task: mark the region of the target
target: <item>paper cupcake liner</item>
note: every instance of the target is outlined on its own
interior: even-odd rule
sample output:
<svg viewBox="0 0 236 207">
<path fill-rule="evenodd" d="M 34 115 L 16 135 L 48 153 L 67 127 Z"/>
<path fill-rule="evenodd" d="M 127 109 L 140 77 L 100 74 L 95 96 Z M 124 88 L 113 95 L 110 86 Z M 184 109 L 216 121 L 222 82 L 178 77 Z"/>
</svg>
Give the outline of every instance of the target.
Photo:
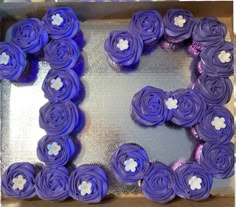
<svg viewBox="0 0 236 207">
<path fill-rule="evenodd" d="M 171 168 L 175 171 L 178 167 L 182 166 L 182 165 L 187 163 L 187 161 L 183 159 L 179 159 L 181 160 L 178 160 L 171 164 Z"/>
<path fill-rule="evenodd" d="M 203 148 L 204 145 L 203 144 L 199 144 L 196 148 L 194 152 L 194 156 L 195 162 L 196 160 L 199 164 L 200 162 L 200 160 Z"/>
<path fill-rule="evenodd" d="M 203 49 L 201 45 L 196 42 L 193 42 L 192 44 L 187 47 L 187 49 L 188 53 L 194 57 L 198 57 L 202 49 Z"/>
</svg>

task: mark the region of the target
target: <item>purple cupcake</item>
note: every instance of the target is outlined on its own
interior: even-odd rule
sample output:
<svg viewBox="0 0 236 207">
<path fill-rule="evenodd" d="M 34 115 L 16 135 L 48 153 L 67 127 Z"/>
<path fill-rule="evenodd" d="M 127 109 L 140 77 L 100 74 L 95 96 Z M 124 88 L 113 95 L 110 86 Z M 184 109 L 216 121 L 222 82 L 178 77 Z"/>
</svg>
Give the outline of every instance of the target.
<svg viewBox="0 0 236 207">
<path fill-rule="evenodd" d="M 215 106 L 210 108 L 209 108 L 205 113 L 202 120 L 195 127 L 195 129 L 197 133 L 200 138 L 201 139 L 207 142 L 214 143 L 220 143 L 218 144 L 225 143 L 229 143 L 232 138 L 234 134 L 234 120 L 232 115 L 228 109 L 222 106 Z"/>
<path fill-rule="evenodd" d="M 175 198 L 175 193 L 174 188 L 176 180 L 175 172 L 169 167 L 159 162 L 155 162 L 150 164 L 150 166 L 142 181 L 141 188 L 143 193 L 146 198 L 152 201 L 160 203 L 167 203 Z"/>
<path fill-rule="evenodd" d="M 177 178 L 176 180 L 175 191 L 178 196 L 185 199 L 190 199 L 196 201 L 204 200 L 208 198 L 210 193 L 211 187 L 212 189 L 213 180 L 212 176 L 204 169 L 203 169 L 201 165 L 197 163 L 187 163 L 177 168 L 175 172 L 176 172 Z"/>
<path fill-rule="evenodd" d="M 220 46 L 224 44 L 226 33 L 227 35 L 227 30 L 226 26 L 217 19 L 214 17 L 205 17 L 197 21 L 193 29 L 192 35 L 192 39 L 193 43 L 192 44 L 189 48 L 189 52 L 195 56 L 197 56 L 203 48 L 207 47 L 211 47 Z"/>
<path fill-rule="evenodd" d="M 135 68 L 138 64 L 143 50 L 143 41 L 141 37 L 137 34 L 124 30 L 117 30 L 119 31 L 115 31 L 111 32 L 105 42 L 104 47 L 108 57 L 108 60 L 112 67 L 123 69 L 131 69 Z"/>
<path fill-rule="evenodd" d="M 58 201 L 62 201 L 66 200 L 69 196 L 69 174 L 68 170 L 64 167 L 47 167 L 43 169 L 42 169 L 36 177 L 35 184 L 36 190 L 38 197 L 44 200 Z"/>
<path fill-rule="evenodd" d="M 230 101 L 233 89 L 233 86 L 231 80 L 227 78 L 213 77 L 203 74 L 202 74 L 195 83 L 193 87 L 193 89 L 194 91 L 199 93 L 202 98 L 204 99 L 207 104 L 214 105 L 223 105 L 229 102 Z"/>
<path fill-rule="evenodd" d="M 226 144 L 219 144 L 221 145 L 215 144 L 205 143 L 202 149 L 202 153 L 200 154 L 200 158 L 198 161 L 204 169 L 214 177 L 220 179 L 226 179 L 234 175 L 234 144 L 230 143 Z"/>
<path fill-rule="evenodd" d="M 225 42 L 222 46 L 210 47 L 208 47 L 202 50 L 200 54 L 200 58 L 201 58 L 200 62 L 198 64 L 198 71 L 201 73 L 207 74 L 208 76 L 219 77 L 224 77 L 226 78 L 232 75 L 234 71 L 233 66 L 233 59 L 234 55 L 233 44 L 229 42 Z"/>
<path fill-rule="evenodd" d="M 13 164 L 3 173 L 2 178 L 2 191 L 5 196 L 20 199 L 29 199 L 35 197 L 36 193 L 35 192 L 35 181 L 36 171 L 33 165 L 29 163 L 25 162 L 21 162 L 23 163 L 15 163 Z"/>
<path fill-rule="evenodd" d="M 171 120 L 174 124 L 185 127 L 189 127 L 193 126 L 201 121 L 203 115 L 206 110 L 206 105 L 199 94 L 191 89 L 187 88 L 188 89 L 180 89 L 172 93 L 170 93 L 170 98 L 176 102 L 171 101 L 173 102 L 173 106 L 175 106 L 174 110 L 172 112 L 173 116 Z"/>
<path fill-rule="evenodd" d="M 50 38 L 55 39 L 71 39 L 75 37 L 78 32 L 80 28 L 80 24 L 75 13 L 72 8 L 68 7 L 54 7 L 52 8 L 48 8 L 48 9 L 46 13 L 42 19 L 44 26 L 50 37 Z"/>
<path fill-rule="evenodd" d="M 80 82 L 79 78 L 76 73 L 73 70 L 69 69 L 61 69 L 55 70 L 57 69 L 51 69 L 44 80 L 42 87 L 42 89 L 44 92 L 45 97 L 51 101 L 60 101 L 69 100 L 76 101 L 79 97 L 80 86 Z"/>
<path fill-rule="evenodd" d="M 191 37 L 193 28 L 195 21 L 191 12 L 186 10 L 180 9 L 169 9 L 163 18 L 163 22 L 165 27 L 165 40 L 171 43 L 179 43 L 190 38 Z"/>
<path fill-rule="evenodd" d="M 45 59 L 50 65 L 53 69 L 74 69 L 76 72 L 78 69 L 74 67 L 77 66 L 79 61 L 80 53 L 79 49 L 75 41 L 70 39 L 60 39 L 56 40 L 52 40 L 45 46 L 44 51 L 45 55 Z"/>
<path fill-rule="evenodd" d="M 147 86 L 135 94 L 132 100 L 131 107 L 131 115 L 134 120 L 138 123 L 144 126 L 154 126 L 163 124 L 171 118 L 171 112 L 174 108 L 167 104 L 172 101 L 167 97 L 167 96 L 165 92 L 161 89 L 156 88 L 149 86 Z"/>
<path fill-rule="evenodd" d="M 71 133 L 76 129 L 78 125 L 81 120 L 79 119 L 81 118 L 78 107 L 72 102 L 70 101 L 63 101 L 61 102 L 49 102 L 44 105 L 40 110 L 40 114 L 39 123 L 40 127 L 46 131 L 48 135 L 53 135 L 62 136 L 67 135 Z"/>
<path fill-rule="evenodd" d="M 26 19 L 18 22 L 11 26 L 10 30 L 9 28 L 10 41 L 14 43 L 20 47 L 24 52 L 32 54 L 38 54 L 45 45 L 47 44 L 48 40 L 48 34 L 40 20 L 36 18 L 29 18 L 31 19 Z"/>
<path fill-rule="evenodd" d="M 100 167 L 96 165 L 93 165 L 85 164 L 80 166 L 73 171 L 70 176 L 69 184 L 69 188 L 70 196 L 74 199 L 79 201 L 83 203 L 97 203 L 101 202 L 104 197 L 106 196 L 108 189 L 108 178 L 106 172 Z"/>
<path fill-rule="evenodd" d="M 0 42 L 0 79 L 5 79 L 13 81 L 17 81 L 23 75 L 26 70 L 27 66 L 26 54 L 24 53 L 22 49 L 13 43 L 9 42 Z"/>
<path fill-rule="evenodd" d="M 164 27 L 162 17 L 158 11 L 152 10 L 148 10 L 144 11 L 137 12 L 133 15 L 129 25 L 129 30 L 134 33 L 139 34 L 143 40 L 144 46 L 143 48 L 143 52 L 149 52 L 153 50 L 156 47 L 157 43 L 162 36 L 164 32 Z"/>
<path fill-rule="evenodd" d="M 149 166 L 149 161 L 148 156 L 145 150 L 139 146 L 135 144 L 124 144 L 117 149 L 112 156 L 110 163 L 111 169 L 115 176 L 118 181 L 127 185 L 139 184 L 138 183 L 138 181 L 142 180 Z"/>
<path fill-rule="evenodd" d="M 73 155 L 75 151 L 75 147 L 73 142 L 69 136 L 62 136 L 64 137 L 56 136 L 49 136 L 47 135 L 45 136 L 39 140 L 37 150 L 37 155 L 39 159 L 40 160 L 46 164 L 46 166 L 55 166 L 59 167 L 60 166 L 64 166 L 69 162 Z"/>
</svg>

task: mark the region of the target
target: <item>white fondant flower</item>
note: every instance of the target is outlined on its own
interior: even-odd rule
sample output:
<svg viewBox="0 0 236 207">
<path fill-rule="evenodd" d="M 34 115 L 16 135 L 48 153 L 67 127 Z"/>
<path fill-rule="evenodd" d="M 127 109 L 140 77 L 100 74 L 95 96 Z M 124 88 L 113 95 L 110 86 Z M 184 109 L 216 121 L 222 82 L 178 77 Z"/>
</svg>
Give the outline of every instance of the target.
<svg viewBox="0 0 236 207">
<path fill-rule="evenodd" d="M 197 177 L 198 176 L 193 176 L 189 179 L 189 183 L 191 190 L 200 190 L 201 188 L 202 179 Z"/>
<path fill-rule="evenodd" d="M 24 179 L 22 175 L 19 175 L 12 180 L 13 183 L 13 187 L 11 187 L 15 190 L 20 189 L 18 190 L 23 190 L 25 185 L 27 181 L 28 180 Z"/>
<path fill-rule="evenodd" d="M 169 98 L 168 98 L 166 102 L 165 103 L 165 104 L 169 110 L 176 109 L 178 108 L 178 100 L 177 99 Z"/>
<path fill-rule="evenodd" d="M 52 79 L 51 82 L 51 88 L 56 89 L 54 90 L 59 90 L 63 87 L 63 83 L 61 79 L 62 78 L 57 77 L 56 79 Z"/>
<path fill-rule="evenodd" d="M 212 120 L 211 125 L 215 127 L 216 130 L 220 130 L 226 127 L 225 120 L 225 118 L 223 117 L 214 117 L 213 122 Z"/>
<path fill-rule="evenodd" d="M 129 45 L 128 40 L 123 39 L 119 39 L 119 41 L 117 45 L 117 46 L 121 51 L 125 50 L 129 48 Z"/>
<path fill-rule="evenodd" d="M 61 14 L 55 14 L 57 15 L 53 15 L 52 18 L 53 21 L 52 22 L 53 25 L 60 26 L 64 21 L 64 19 L 59 15 Z"/>
<path fill-rule="evenodd" d="M 219 60 L 223 63 L 227 63 L 231 61 L 231 54 L 226 52 L 226 51 L 223 50 L 223 52 L 222 50 L 218 56 Z"/>
<path fill-rule="evenodd" d="M 61 150 L 61 146 L 59 145 L 55 142 L 51 143 L 53 144 L 48 144 L 47 147 L 48 151 L 48 155 L 52 155 L 57 156 Z"/>
<path fill-rule="evenodd" d="M 186 22 L 186 18 L 185 20 L 182 15 L 180 15 L 174 18 L 174 24 L 179 27 L 183 27 Z"/>
<path fill-rule="evenodd" d="M 125 171 L 126 171 L 129 172 L 127 171 L 135 172 L 138 165 L 138 164 L 135 160 L 131 158 L 131 159 L 125 161 L 124 163 L 125 167 Z"/>
<path fill-rule="evenodd" d="M 3 52 L 0 56 L 0 64 L 3 65 L 7 65 L 9 63 L 10 57 L 7 53 Z"/>
<path fill-rule="evenodd" d="M 92 184 L 85 181 L 84 181 L 79 185 L 79 189 L 82 196 L 85 196 L 86 194 L 90 195 L 92 192 Z"/>
</svg>

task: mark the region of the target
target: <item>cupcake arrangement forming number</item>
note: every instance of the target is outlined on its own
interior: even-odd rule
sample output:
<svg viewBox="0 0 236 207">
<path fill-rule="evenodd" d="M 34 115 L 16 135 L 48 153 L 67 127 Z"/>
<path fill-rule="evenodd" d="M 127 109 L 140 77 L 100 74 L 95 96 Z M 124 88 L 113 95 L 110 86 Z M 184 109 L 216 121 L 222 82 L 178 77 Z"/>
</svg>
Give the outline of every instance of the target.
<svg viewBox="0 0 236 207">
<path fill-rule="evenodd" d="M 168 166 L 160 162 L 150 162 L 146 151 L 137 144 L 124 144 L 117 149 L 112 156 L 110 164 L 111 169 L 118 181 L 127 185 L 139 185 L 145 197 L 153 202 L 166 203 L 174 199 L 176 195 L 182 198 L 197 201 L 208 198 L 213 182 L 213 178 L 225 179 L 233 175 L 234 157 L 234 146 L 230 141 L 233 135 L 233 116 L 223 105 L 230 100 L 232 92 L 232 84 L 229 78 L 233 73 L 233 44 L 225 41 L 226 29 L 225 25 L 213 17 L 207 17 L 200 19 L 195 19 L 189 11 L 178 9 L 170 9 L 163 18 L 158 12 L 153 10 L 137 12 L 133 16 L 130 22 L 128 30 L 112 31 L 106 40 L 104 47 L 107 54 L 108 60 L 112 67 L 125 71 L 134 69 L 138 64 L 143 54 L 148 54 L 160 46 L 165 50 L 174 50 L 188 44 L 187 50 L 197 61 L 196 69 L 199 75 L 197 80 L 189 88 L 168 92 L 150 86 L 146 86 L 134 95 L 131 105 L 131 116 L 135 122 L 146 127 L 154 127 L 169 122 L 189 129 L 199 143 L 190 160 L 179 160 Z M 38 61 L 45 60 L 50 64 L 51 68 L 43 82 L 42 89 L 45 96 L 49 101 L 40 110 L 39 125 L 48 133 L 38 141 L 37 154 L 40 161 L 44 162 L 46 166 L 39 166 L 28 163 L 14 163 L 4 172 L 2 180 L 2 191 L 7 196 L 22 199 L 28 199 L 37 196 L 44 200 L 64 201 L 69 197 L 85 203 L 98 203 L 106 196 L 108 189 L 108 177 L 105 171 L 98 165 L 85 164 L 73 169 L 68 166 L 77 150 L 72 137 L 78 133 L 84 121 L 84 116 L 77 106 L 82 100 L 83 87 L 80 78 L 84 69 L 84 61 L 81 53 L 84 45 L 84 39 L 77 16 L 70 7 L 49 8 L 42 20 L 34 18 L 19 21 L 10 27 L 7 33 L 7 42 L 0 42 L 0 79 L 5 79 L 18 83 L 31 83 L 37 78 Z"/>
<path fill-rule="evenodd" d="M 84 45 L 84 41 L 83 36 L 77 16 L 71 8 L 67 7 L 60 7 L 56 8 L 49 8 L 44 17 L 40 20 L 35 18 L 23 20 L 13 25 L 8 32 L 10 42 L 0 42 L 0 75 L 1 79 L 6 79 L 20 83 L 28 83 L 33 82 L 36 78 L 38 61 L 42 59 L 46 61 L 50 64 L 51 68 L 45 78 L 42 87 L 45 96 L 49 101 L 40 109 L 39 126 L 45 130 L 47 134 L 39 140 L 37 150 L 37 155 L 40 161 L 44 162 L 46 166 L 35 166 L 29 163 L 16 163 L 10 166 L 3 175 L 2 182 L 2 191 L 7 196 L 22 199 L 27 199 L 32 198 L 37 195 L 41 199 L 46 200 L 63 201 L 70 197 L 85 203 L 97 203 L 101 201 L 107 193 L 108 187 L 108 180 L 106 172 L 100 166 L 94 165 L 82 165 L 75 169 L 70 169 L 69 164 L 78 150 L 73 141 L 73 136 L 78 133 L 84 121 L 84 115 L 78 108 L 77 104 L 81 102 L 83 91 L 83 87 L 79 77 L 83 75 L 84 65 L 83 58 L 81 53 Z M 34 70 L 26 73 L 31 75 L 35 74 L 33 78 L 23 75 L 28 66 L 35 59 Z"/>
<path fill-rule="evenodd" d="M 104 46 L 108 60 L 112 67 L 126 72 L 137 67 L 142 54 L 145 55 L 151 52 L 159 46 L 166 51 L 173 51 L 187 45 L 187 50 L 193 57 L 196 64 L 194 69 L 198 74 L 198 79 L 188 88 L 167 92 L 151 86 L 146 86 L 134 95 L 131 105 L 131 116 L 135 122 L 144 127 L 154 127 L 169 122 L 189 129 L 199 142 L 190 160 L 178 160 L 169 167 L 159 162 L 149 162 L 147 154 L 143 148 L 134 144 L 124 144 L 112 155 L 111 166 L 117 180 L 127 185 L 136 184 L 140 186 L 143 193 L 146 198 L 159 203 L 166 203 L 172 200 L 176 195 L 182 198 L 197 201 L 208 198 L 213 182 L 213 178 L 225 179 L 231 177 L 234 173 L 234 145 L 230 142 L 234 134 L 233 123 L 233 117 L 229 110 L 223 106 L 231 99 L 233 86 L 229 76 L 233 75 L 233 47 L 232 43 L 225 41 L 227 30 L 225 25 L 213 17 L 207 17 L 200 19 L 195 19 L 189 11 L 178 9 L 170 9 L 163 17 L 156 11 L 143 11 L 135 13 L 130 21 L 128 30 L 112 31 L 106 40 Z"/>
</svg>

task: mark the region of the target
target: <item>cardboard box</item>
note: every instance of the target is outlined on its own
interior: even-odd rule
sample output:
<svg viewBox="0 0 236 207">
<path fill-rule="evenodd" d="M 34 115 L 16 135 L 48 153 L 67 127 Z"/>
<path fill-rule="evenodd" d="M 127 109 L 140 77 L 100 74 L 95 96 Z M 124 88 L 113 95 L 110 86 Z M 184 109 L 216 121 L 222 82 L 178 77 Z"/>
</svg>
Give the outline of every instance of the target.
<svg viewBox="0 0 236 207">
<path fill-rule="evenodd" d="M 53 6 L 60 6 L 64 5 L 72 7 L 77 12 L 80 19 L 89 24 L 93 24 L 97 22 L 109 22 L 120 23 L 127 22 L 133 13 L 140 10 L 155 9 L 164 14 L 170 8 L 181 8 L 190 10 L 195 17 L 211 16 L 215 16 L 227 25 L 229 33 L 227 39 L 233 39 L 233 29 L 232 25 L 233 11 L 233 1 L 220 2 L 212 1 L 208 2 L 204 1 L 200 2 L 193 1 L 189 2 L 173 2 L 169 1 L 165 2 L 161 1 L 159 2 L 133 2 L 111 3 L 86 3 L 72 2 L 50 3 L 0 3 L 0 16 L 3 20 L 1 24 L 1 41 L 4 38 L 6 30 L 11 23 L 17 20 L 32 16 L 37 17 L 42 17 L 48 7 Z M 207 200 L 202 202 L 195 202 L 177 198 L 172 202 L 166 205 L 172 207 L 187 207 L 191 206 L 193 207 L 197 206 L 202 207 L 232 207 L 234 202 L 233 187 L 234 186 L 233 179 L 229 179 L 231 181 L 214 189 L 213 196 Z M 141 194 L 130 194 L 121 195 L 123 194 L 115 195 L 111 194 L 100 204 L 97 206 L 118 206 L 140 207 L 163 206 L 146 200 Z M 70 200 L 62 203 L 42 201 L 37 199 L 27 201 L 21 201 L 13 199 L 3 198 L 2 203 L 3 207 L 37 207 L 46 206 L 44 207 L 65 206 L 69 207 L 76 206 L 88 206 L 72 200 Z M 0 92 L 4 95 L 4 84 L 0 83 Z M 233 112 L 233 101 L 228 106 Z M 1 113 L 3 108 L 1 105 Z M 4 161 L 4 154 L 3 156 L 3 163 Z"/>
</svg>

